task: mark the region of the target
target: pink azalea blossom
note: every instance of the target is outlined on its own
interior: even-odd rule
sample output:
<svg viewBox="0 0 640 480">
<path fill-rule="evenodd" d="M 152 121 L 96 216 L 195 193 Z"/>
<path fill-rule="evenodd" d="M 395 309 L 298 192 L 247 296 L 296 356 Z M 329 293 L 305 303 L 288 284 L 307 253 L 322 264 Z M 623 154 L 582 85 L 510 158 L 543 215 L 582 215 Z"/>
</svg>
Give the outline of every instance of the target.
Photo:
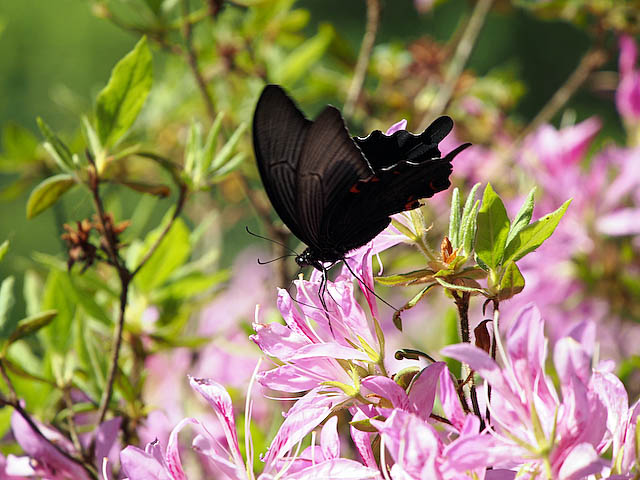
<svg viewBox="0 0 640 480">
<path fill-rule="evenodd" d="M 616 105 L 619 112 L 627 122 L 637 122 L 640 118 L 640 71 L 636 68 L 637 54 L 637 47 L 633 38 L 624 34 L 619 40 L 620 53 L 619 62 L 620 81 L 616 93 Z"/>
<path fill-rule="evenodd" d="M 193 418 L 186 418 L 177 425 L 171 434 L 167 449 L 164 455 L 157 443 L 148 444 L 145 451 L 131 445 L 121 452 L 121 461 L 123 470 L 130 480 L 187 480 L 179 454 L 177 436 L 186 425 L 193 425 L 199 432 L 193 441 L 193 448 L 200 453 L 223 478 L 243 480 L 254 479 L 252 446 L 248 435 L 246 449 L 248 457 L 245 461 L 241 455 L 232 403 L 227 391 L 219 384 L 211 380 L 191 378 L 190 382 L 193 389 L 199 393 L 213 409 L 225 433 L 225 443 L 219 442 L 210 434 L 208 426 Z M 280 479 L 293 480 L 308 478 L 321 478 L 341 480 L 380 479 L 379 472 L 352 460 L 340 458 L 340 442 L 336 430 L 336 420 L 329 420 L 322 431 L 320 446 L 313 445 L 300 454 L 296 450 L 302 440 L 318 423 L 309 426 L 302 408 L 298 417 L 290 412 L 273 442 L 265 459 L 264 471 L 258 478 L 262 480 Z M 307 408 L 323 408 L 316 405 L 306 405 Z"/>
<path fill-rule="evenodd" d="M 603 393 L 603 385 L 612 383 L 591 370 L 591 360 L 595 337 L 593 325 L 580 324 L 566 337 L 557 342 L 554 353 L 556 368 L 561 384 L 561 397 L 544 371 L 548 344 L 543 333 L 544 323 L 536 307 L 528 306 L 523 310 L 506 335 L 506 348 L 502 368 L 483 351 L 468 344 L 453 345 L 442 350 L 443 354 L 467 363 L 493 387 L 490 404 L 491 422 L 496 437 L 512 448 L 511 462 L 542 472 L 555 478 L 577 480 L 602 471 L 605 465 L 599 456 L 608 447 L 609 439 L 618 430 L 614 422 L 607 419 L 621 409 Z M 613 386 L 606 391 L 616 391 Z"/>
</svg>

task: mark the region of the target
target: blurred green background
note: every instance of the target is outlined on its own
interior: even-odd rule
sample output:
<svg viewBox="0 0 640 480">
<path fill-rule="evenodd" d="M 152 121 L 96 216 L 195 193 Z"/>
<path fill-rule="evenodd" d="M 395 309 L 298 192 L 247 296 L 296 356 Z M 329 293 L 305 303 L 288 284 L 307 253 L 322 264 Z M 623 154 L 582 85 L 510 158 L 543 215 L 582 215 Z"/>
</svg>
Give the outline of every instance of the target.
<svg viewBox="0 0 640 480">
<path fill-rule="evenodd" d="M 0 129 L 12 122 L 24 126 L 40 139 L 35 120 L 39 115 L 63 135 L 76 129 L 78 116 L 91 110 L 92 99 L 104 85 L 112 67 L 136 43 L 136 37 L 93 15 L 90 3 L 78 0 L 21 1 L 2 0 L 0 7 Z M 526 11 L 512 7 L 509 2 L 497 2 L 481 33 L 467 66 L 480 76 L 496 68 L 513 71 L 525 86 L 525 92 L 514 110 L 524 123 L 532 118 L 574 68 L 589 45 L 588 34 L 566 22 L 541 20 Z M 86 215 L 86 194 L 79 193 L 66 200 L 64 214 L 58 207 L 30 221 L 25 218 L 26 193 L 2 203 L 3 215 L 0 224 L 0 239 L 10 239 L 13 255 L 0 265 L 0 277 L 23 270 L 25 258 L 35 251 L 54 253 L 62 250 L 59 227 L 63 222 Z M 451 0 L 441 3 L 431 12 L 419 14 L 411 0 L 387 0 L 383 5 L 380 29 L 376 42 L 403 45 L 427 35 L 441 42 L 447 41 L 470 13 L 474 3 L 466 0 Z M 305 28 L 310 35 L 316 32 L 319 24 L 329 21 L 353 53 L 358 51 L 365 24 L 365 2 L 360 0 L 302 0 L 295 5 L 310 10 L 312 19 Z M 603 136 L 617 136 L 620 125 L 612 100 L 613 91 L 587 92 L 576 95 L 567 106 L 575 111 L 578 120 L 595 114 L 604 119 Z M 232 233 L 234 242 L 224 242 L 236 251 L 252 241 L 240 228 Z M 155 48 L 156 79 L 161 77 L 165 54 Z M 0 189 L 15 176 L 1 175 Z M 234 255 L 222 255 L 223 263 L 229 264 Z M 612 59 L 609 67 L 616 68 Z"/>
</svg>

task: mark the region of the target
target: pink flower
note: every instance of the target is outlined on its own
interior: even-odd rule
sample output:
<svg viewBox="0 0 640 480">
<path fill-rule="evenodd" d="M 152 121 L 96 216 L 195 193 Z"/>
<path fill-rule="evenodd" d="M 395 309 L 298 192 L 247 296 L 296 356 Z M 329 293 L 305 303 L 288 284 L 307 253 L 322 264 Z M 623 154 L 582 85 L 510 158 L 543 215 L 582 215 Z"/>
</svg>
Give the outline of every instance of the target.
<svg viewBox="0 0 640 480">
<path fill-rule="evenodd" d="M 637 47 L 633 38 L 624 34 L 619 40 L 620 54 L 619 61 L 620 81 L 616 93 L 616 105 L 620 114 L 628 122 L 637 122 L 640 117 L 640 71 L 635 68 L 637 57 Z"/>
<path fill-rule="evenodd" d="M 224 431 L 226 444 L 218 441 L 210 434 L 207 426 L 193 418 L 186 418 L 175 427 L 170 437 L 166 453 L 162 454 L 158 443 L 148 444 L 145 450 L 130 446 L 121 452 L 121 461 L 123 470 L 130 480 L 187 480 L 179 455 L 177 436 L 184 426 L 192 424 L 200 433 L 193 439 L 193 448 L 200 453 L 223 478 L 242 480 L 254 479 L 253 465 L 253 449 L 248 429 L 245 434 L 247 457 L 246 462 L 241 455 L 232 403 L 228 393 L 221 385 L 211 380 L 190 378 L 191 387 L 200 394 L 213 409 Z M 265 459 L 264 471 L 258 478 L 262 480 L 277 478 L 285 480 L 294 480 L 308 478 L 321 478 L 341 480 L 372 479 L 378 480 L 380 476 L 378 471 L 351 460 L 340 458 L 340 444 L 335 420 L 328 421 L 322 431 L 320 447 L 313 445 L 299 455 L 296 450 L 302 440 L 317 424 L 310 426 L 306 420 L 309 408 L 323 409 L 316 404 L 306 404 L 303 397 L 298 403 L 305 407 L 295 415 L 290 412 L 273 442 Z M 324 413 L 329 414 L 330 409 L 326 409 Z M 248 418 L 251 413 L 249 404 Z"/>
<path fill-rule="evenodd" d="M 54 480 L 80 480 L 89 478 L 83 467 L 66 456 L 53 446 L 52 443 L 56 445 L 63 451 L 74 456 L 79 455 L 72 443 L 58 431 L 52 428 L 34 420 L 35 424 L 42 435 L 38 434 L 26 420 L 17 412 L 13 412 L 11 419 L 11 426 L 14 437 L 27 456 L 25 457 L 8 456 L 3 472 L 7 474 L 9 479 L 13 476 L 26 477 L 36 477 Z M 101 472 L 103 458 L 109 457 L 109 451 L 116 441 L 121 419 L 115 418 L 101 424 L 95 432 L 96 445 L 95 458 L 95 466 Z M 4 478 L 0 472 L 0 478 Z"/>
<path fill-rule="evenodd" d="M 596 375 L 592 376 L 591 357 L 593 350 L 594 335 L 592 326 L 580 324 L 568 336 L 557 342 L 554 353 L 556 368 L 561 383 L 562 397 L 559 396 L 544 369 L 548 345 L 543 333 L 544 323 L 536 306 L 527 306 L 520 314 L 507 334 L 502 368 L 483 351 L 469 344 L 453 345 L 442 350 L 443 354 L 467 363 L 493 387 L 490 405 L 492 425 L 497 438 L 501 438 L 504 445 L 510 445 L 513 453 L 511 460 L 541 471 L 554 478 L 576 480 L 602 471 L 604 465 L 598 456 L 607 445 L 608 419 L 613 407 L 601 398 Z"/>
<path fill-rule="evenodd" d="M 351 274 L 344 270 L 335 282 L 327 282 L 325 300 L 329 311 L 325 311 L 318 296 L 321 280 L 313 275 L 311 281 L 300 280 L 296 281 L 299 310 L 295 307 L 291 298 L 286 290 L 279 290 L 278 307 L 287 325 L 275 322 L 267 324 L 256 322 L 254 326 L 256 334 L 251 337 L 264 353 L 283 362 L 281 366 L 259 374 L 258 380 L 263 386 L 286 392 L 301 392 L 310 390 L 328 382 L 338 382 L 355 387 L 351 369 L 345 367 L 345 363 L 366 367 L 371 362 L 376 363 L 380 357 L 377 338 L 362 308 L 354 301 Z"/>
<path fill-rule="evenodd" d="M 490 435 L 479 433 L 479 419 L 472 415 L 467 416 L 458 438 L 446 444 L 436 430 L 421 417 L 396 408 L 385 421 L 371 420 L 372 425 L 377 426 L 382 438 L 381 449 L 387 447 L 395 463 L 390 470 L 391 479 L 431 479 L 435 480 L 483 478 L 486 467 L 509 458 L 509 451 L 496 439 Z"/>
</svg>

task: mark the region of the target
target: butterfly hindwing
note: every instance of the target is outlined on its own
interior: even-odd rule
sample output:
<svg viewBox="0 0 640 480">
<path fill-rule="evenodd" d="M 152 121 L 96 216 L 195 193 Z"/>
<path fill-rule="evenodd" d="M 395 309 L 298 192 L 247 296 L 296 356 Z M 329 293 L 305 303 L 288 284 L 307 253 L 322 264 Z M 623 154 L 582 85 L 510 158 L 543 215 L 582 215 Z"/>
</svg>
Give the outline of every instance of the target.
<svg viewBox="0 0 640 480">
<path fill-rule="evenodd" d="M 429 159 L 441 157 L 437 144 L 453 129 L 453 122 L 449 117 L 443 116 L 435 120 L 425 131 L 418 135 L 402 130 L 397 131 L 390 135 L 386 135 L 379 130 L 374 131 L 366 137 L 354 137 L 355 142 L 361 150 L 374 171 L 392 169 L 401 162 L 417 163 Z"/>
<path fill-rule="evenodd" d="M 312 122 L 306 119 L 294 103 L 278 85 L 267 85 L 263 91 L 257 104 L 253 121 L 253 140 L 258 168 L 266 192 L 275 210 L 294 235 L 306 243 L 310 240 L 303 225 L 300 225 L 296 206 L 298 194 L 297 189 L 297 178 L 302 149 Z"/>
</svg>

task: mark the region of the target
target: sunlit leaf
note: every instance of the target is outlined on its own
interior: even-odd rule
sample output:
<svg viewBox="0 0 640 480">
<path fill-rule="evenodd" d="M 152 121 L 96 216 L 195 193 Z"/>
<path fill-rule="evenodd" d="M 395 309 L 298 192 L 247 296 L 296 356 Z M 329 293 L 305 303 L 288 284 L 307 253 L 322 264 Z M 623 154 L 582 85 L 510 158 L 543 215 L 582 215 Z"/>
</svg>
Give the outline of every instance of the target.
<svg viewBox="0 0 640 480">
<path fill-rule="evenodd" d="M 493 189 L 490 184 L 486 185 L 481 206 L 477 218 L 477 235 L 475 249 L 477 256 L 489 267 L 495 269 L 501 264 L 510 224 L 503 202 Z"/>
<path fill-rule="evenodd" d="M 525 280 L 515 262 L 509 262 L 506 267 L 505 271 L 500 282 L 498 297 L 501 300 L 506 300 L 521 292 L 524 288 L 525 284 Z"/>
<path fill-rule="evenodd" d="M 51 206 L 65 193 L 73 186 L 76 182 L 73 176 L 68 174 L 60 174 L 47 178 L 34 188 L 31 193 L 27 202 L 26 213 L 27 218 L 31 219 Z"/>
<path fill-rule="evenodd" d="M 127 132 L 137 117 L 147 97 L 152 85 L 152 56 L 147 44 L 146 37 L 142 37 L 133 50 L 120 60 L 113 69 L 108 83 L 98 96 L 96 104 L 96 129 L 102 145 L 107 146 L 112 146 Z"/>
<path fill-rule="evenodd" d="M 548 238 L 552 235 L 572 200 L 567 200 L 560 208 L 535 222 L 526 226 L 516 234 L 505 250 L 505 263 L 509 261 L 516 261 L 536 249 Z"/>
</svg>

